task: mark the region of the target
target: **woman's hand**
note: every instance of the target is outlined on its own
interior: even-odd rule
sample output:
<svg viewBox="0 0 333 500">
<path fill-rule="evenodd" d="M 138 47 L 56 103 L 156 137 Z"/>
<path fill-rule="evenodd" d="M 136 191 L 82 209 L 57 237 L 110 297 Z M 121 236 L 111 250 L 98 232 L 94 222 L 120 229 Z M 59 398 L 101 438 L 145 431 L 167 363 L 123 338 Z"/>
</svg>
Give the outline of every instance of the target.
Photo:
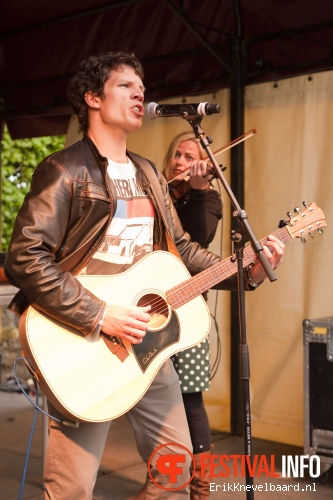
<svg viewBox="0 0 333 500">
<path fill-rule="evenodd" d="M 201 161 L 195 162 L 191 165 L 190 172 L 190 185 L 192 189 L 203 190 L 207 190 L 209 186 L 209 183 L 206 176 L 207 172 L 207 161 Z"/>
</svg>

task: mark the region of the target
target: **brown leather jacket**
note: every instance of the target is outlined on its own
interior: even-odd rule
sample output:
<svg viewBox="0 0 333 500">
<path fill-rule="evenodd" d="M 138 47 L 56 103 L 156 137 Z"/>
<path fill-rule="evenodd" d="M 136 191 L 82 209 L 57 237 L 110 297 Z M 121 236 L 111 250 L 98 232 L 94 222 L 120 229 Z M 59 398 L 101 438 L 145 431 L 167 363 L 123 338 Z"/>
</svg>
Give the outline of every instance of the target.
<svg viewBox="0 0 333 500">
<path fill-rule="evenodd" d="M 107 159 L 101 156 L 93 142 L 86 136 L 82 140 L 71 146 L 48 157 L 39 164 L 34 173 L 30 191 L 26 197 L 17 217 L 5 262 L 5 271 L 7 279 L 20 290 L 8 308 L 20 315 L 29 304 L 87 335 L 95 331 L 104 306 L 103 302 L 83 287 L 75 277 L 87 263 L 99 245 L 114 214 L 116 196 L 106 174 Z M 169 232 L 184 263 L 192 275 L 211 266 L 220 260 L 219 257 L 201 248 L 197 243 L 191 242 L 189 235 L 183 229 L 168 193 L 166 181 L 154 165 L 138 155 L 128 152 L 137 167 L 137 174 L 155 209 L 154 236 L 154 247 L 167 250 L 166 230 Z M 235 288 L 235 280 L 230 279 L 218 287 L 225 289 Z"/>
</svg>

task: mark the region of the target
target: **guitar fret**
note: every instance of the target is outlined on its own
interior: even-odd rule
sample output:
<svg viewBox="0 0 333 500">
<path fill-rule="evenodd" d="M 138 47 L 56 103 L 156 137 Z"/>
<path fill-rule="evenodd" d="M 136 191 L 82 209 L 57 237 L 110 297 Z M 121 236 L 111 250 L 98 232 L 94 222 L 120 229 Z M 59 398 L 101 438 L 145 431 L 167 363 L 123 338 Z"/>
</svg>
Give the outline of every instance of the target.
<svg viewBox="0 0 333 500">
<path fill-rule="evenodd" d="M 237 273 L 237 261 L 233 262 L 230 257 L 223 260 L 202 272 L 190 278 L 184 282 L 174 287 L 167 291 L 167 300 L 172 307 L 177 308 L 185 304 L 202 293 L 208 290 L 218 283 Z M 250 244 L 249 245 L 244 248 L 243 255 L 243 267 L 246 267 L 257 260 L 257 256 Z M 272 234 L 281 240 L 280 241 L 285 242 L 292 238 L 291 236 L 286 228 L 282 228 Z M 268 243 L 268 238 L 266 237 L 259 241 L 262 246 Z"/>
<path fill-rule="evenodd" d="M 234 268 L 236 267 L 236 263 L 231 261 L 231 258 L 230 258 L 225 261 L 224 261 L 230 272 L 230 276 L 231 275 L 235 272 L 237 271 Z"/>
<path fill-rule="evenodd" d="M 186 303 L 190 300 L 211 288 L 216 284 L 234 274 L 237 270 L 234 265 L 230 270 L 230 265 L 229 261 L 221 261 L 221 262 L 213 266 L 212 267 L 169 290 L 167 293 L 168 300 L 171 305 L 176 308 Z"/>
</svg>

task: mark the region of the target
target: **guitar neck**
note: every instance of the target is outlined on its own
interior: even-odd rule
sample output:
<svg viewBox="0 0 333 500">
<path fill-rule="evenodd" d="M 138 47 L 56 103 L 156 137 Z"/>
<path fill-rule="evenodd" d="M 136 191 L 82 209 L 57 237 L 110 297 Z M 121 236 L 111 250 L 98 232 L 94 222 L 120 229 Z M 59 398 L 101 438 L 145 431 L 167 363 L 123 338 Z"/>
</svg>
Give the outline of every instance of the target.
<svg viewBox="0 0 333 500">
<path fill-rule="evenodd" d="M 170 289 L 166 293 L 168 303 L 175 309 L 185 304 L 202 293 L 213 287 L 213 286 L 237 273 L 237 262 L 230 257 L 229 257 L 221 261 L 220 262 Z M 257 256 L 250 245 L 244 248 L 243 263 L 244 268 L 257 260 Z M 286 226 L 273 233 L 281 242 L 286 243 L 292 238 Z M 269 238 L 265 237 L 260 242 L 262 246 L 266 244 Z"/>
</svg>

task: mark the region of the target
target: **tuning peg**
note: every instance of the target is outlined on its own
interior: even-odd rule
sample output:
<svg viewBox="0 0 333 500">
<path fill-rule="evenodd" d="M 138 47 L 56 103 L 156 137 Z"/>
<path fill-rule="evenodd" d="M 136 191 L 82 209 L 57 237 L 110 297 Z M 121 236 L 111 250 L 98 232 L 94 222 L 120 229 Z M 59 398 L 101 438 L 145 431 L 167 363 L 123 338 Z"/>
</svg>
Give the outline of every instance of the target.
<svg viewBox="0 0 333 500">
<path fill-rule="evenodd" d="M 320 229 L 317 229 L 318 234 L 321 235 L 323 234 L 323 229 L 319 228 Z"/>
<path fill-rule="evenodd" d="M 295 207 L 294 210 L 294 212 L 299 214 L 300 212 L 300 208 L 299 207 Z"/>
<path fill-rule="evenodd" d="M 292 215 L 290 211 L 289 212 L 288 210 L 287 215 L 289 218 L 290 220 L 292 217 Z"/>
<path fill-rule="evenodd" d="M 315 226 L 312 225 L 308 226 L 309 231 L 308 234 L 310 235 L 311 239 L 314 239 L 314 237 L 312 233 L 312 231 L 314 227 Z"/>
<path fill-rule="evenodd" d="M 301 237 L 301 243 L 305 244 L 306 243 L 306 239 L 303 237 Z"/>
<path fill-rule="evenodd" d="M 305 208 L 307 208 L 308 205 L 307 204 L 304 200 L 302 203 Z"/>
</svg>

